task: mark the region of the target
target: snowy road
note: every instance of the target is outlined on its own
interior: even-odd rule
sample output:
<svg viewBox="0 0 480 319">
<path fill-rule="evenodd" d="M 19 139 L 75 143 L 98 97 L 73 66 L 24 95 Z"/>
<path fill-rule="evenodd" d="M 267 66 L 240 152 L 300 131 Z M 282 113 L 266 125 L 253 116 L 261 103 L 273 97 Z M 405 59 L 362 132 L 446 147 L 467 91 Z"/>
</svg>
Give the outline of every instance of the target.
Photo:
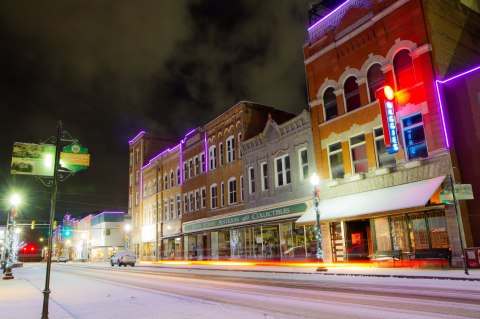
<svg viewBox="0 0 480 319">
<path fill-rule="evenodd" d="M 50 303 L 58 305 L 73 318 L 210 318 L 350 318 L 480 318 L 480 290 L 478 282 L 439 280 L 330 276 L 318 274 L 292 274 L 196 270 L 144 267 L 111 268 L 104 265 L 72 264 L 63 265 L 55 264 L 52 268 Z M 41 291 L 44 285 L 44 265 L 32 265 L 17 271 L 22 278 Z"/>
</svg>

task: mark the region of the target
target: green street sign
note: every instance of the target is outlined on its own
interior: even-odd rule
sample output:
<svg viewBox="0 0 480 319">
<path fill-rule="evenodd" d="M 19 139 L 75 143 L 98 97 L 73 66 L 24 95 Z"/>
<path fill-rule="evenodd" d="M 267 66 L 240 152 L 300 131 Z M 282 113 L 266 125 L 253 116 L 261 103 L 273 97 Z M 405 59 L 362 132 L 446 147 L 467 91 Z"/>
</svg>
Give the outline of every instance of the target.
<svg viewBox="0 0 480 319">
<path fill-rule="evenodd" d="M 65 168 L 73 172 L 76 172 L 88 168 L 90 165 L 90 154 L 88 153 L 88 149 L 84 148 L 80 143 L 74 143 L 67 146 L 65 146 L 60 154 L 60 165 Z"/>
</svg>

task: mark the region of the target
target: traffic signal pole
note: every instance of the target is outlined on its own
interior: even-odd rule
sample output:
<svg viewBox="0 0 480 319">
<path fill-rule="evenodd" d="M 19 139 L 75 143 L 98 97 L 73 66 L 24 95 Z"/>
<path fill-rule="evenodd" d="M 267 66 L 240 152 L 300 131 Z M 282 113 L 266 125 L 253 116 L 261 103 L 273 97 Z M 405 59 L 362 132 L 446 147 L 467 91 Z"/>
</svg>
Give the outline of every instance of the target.
<svg viewBox="0 0 480 319">
<path fill-rule="evenodd" d="M 62 132 L 62 123 L 60 120 L 57 124 L 56 147 L 54 167 L 53 183 L 53 187 L 51 199 L 50 221 L 48 241 L 48 249 L 47 264 L 45 284 L 45 288 L 43 291 L 44 296 L 42 314 L 41 319 L 48 319 L 49 296 L 50 292 L 49 284 L 50 284 L 51 259 L 52 253 L 52 239 L 55 210 L 57 187 L 57 183 L 58 169 L 60 153 L 60 143 Z"/>
</svg>

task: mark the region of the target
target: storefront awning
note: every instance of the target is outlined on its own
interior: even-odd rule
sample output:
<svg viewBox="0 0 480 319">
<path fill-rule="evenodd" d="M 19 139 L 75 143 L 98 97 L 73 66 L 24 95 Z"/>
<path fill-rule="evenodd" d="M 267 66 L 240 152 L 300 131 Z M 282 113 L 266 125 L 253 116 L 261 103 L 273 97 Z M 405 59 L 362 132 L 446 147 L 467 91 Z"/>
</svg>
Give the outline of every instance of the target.
<svg viewBox="0 0 480 319">
<path fill-rule="evenodd" d="M 376 190 L 359 193 L 328 199 L 320 200 L 319 205 L 320 216 L 321 220 L 326 220 L 337 219 L 389 211 L 425 206 L 428 201 L 439 187 L 445 178 L 444 176 L 434 178 L 400 185 Z M 308 224 L 317 222 L 314 207 L 312 206 L 295 222 L 298 224 Z"/>
</svg>

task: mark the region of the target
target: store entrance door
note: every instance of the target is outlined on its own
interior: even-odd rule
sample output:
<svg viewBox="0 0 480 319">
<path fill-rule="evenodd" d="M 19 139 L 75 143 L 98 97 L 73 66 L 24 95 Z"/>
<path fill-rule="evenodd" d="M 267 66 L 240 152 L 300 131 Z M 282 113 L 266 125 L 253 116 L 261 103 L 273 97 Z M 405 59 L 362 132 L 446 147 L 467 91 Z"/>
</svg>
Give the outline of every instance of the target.
<svg viewBox="0 0 480 319">
<path fill-rule="evenodd" d="M 347 261 L 358 260 L 368 260 L 369 250 L 371 239 L 370 225 L 369 220 L 358 220 L 354 221 L 349 221 L 345 222 L 345 235 L 346 257 Z"/>
<path fill-rule="evenodd" d="M 263 249 L 264 247 L 263 255 L 263 259 L 278 259 L 280 255 L 279 234 L 278 225 L 270 225 L 266 226 L 263 226 Z"/>
</svg>

